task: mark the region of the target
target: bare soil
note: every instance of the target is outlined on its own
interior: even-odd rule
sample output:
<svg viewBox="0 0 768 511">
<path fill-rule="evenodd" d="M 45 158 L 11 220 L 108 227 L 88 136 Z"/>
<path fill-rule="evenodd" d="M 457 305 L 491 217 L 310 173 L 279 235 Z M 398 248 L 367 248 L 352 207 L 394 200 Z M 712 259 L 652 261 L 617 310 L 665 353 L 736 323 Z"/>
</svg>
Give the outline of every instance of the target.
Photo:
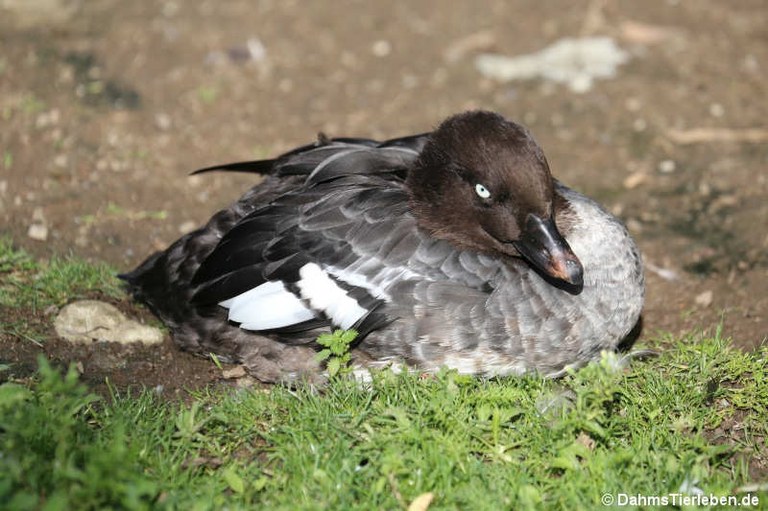
<svg viewBox="0 0 768 511">
<path fill-rule="evenodd" d="M 225 1 L 9 0 L 0 6 L 0 231 L 37 256 L 71 254 L 128 269 L 206 219 L 254 183 L 254 176 L 212 175 L 189 177 L 190 170 L 217 163 L 271 156 L 313 139 L 319 130 L 333 136 L 391 137 L 429 130 L 447 115 L 470 108 L 490 108 L 529 126 L 545 150 L 556 177 L 599 200 L 625 221 L 645 253 L 648 290 L 641 341 L 660 332 L 683 333 L 721 326 L 739 347 L 752 350 L 768 336 L 768 125 L 768 31 L 768 11 L 763 0 L 535 1 L 441 2 L 436 0 L 380 2 Z M 169 343 L 159 348 L 101 346 L 85 352 L 53 339 L 41 346 L 8 335 L 0 340 L 3 359 L 28 364 L 40 350 L 60 360 L 81 360 L 87 379 L 179 389 L 202 386 L 222 376 L 211 362 L 182 354 Z M 483 50 L 515 55 L 535 51 L 561 38 L 606 34 L 633 55 L 613 79 L 599 81 L 585 94 L 575 94 L 563 86 L 537 81 L 502 84 L 481 77 L 472 61 Z M 699 141 L 682 141 L 674 132 L 703 129 Z M 119 306 L 139 315 L 141 310 L 125 302 Z"/>
</svg>

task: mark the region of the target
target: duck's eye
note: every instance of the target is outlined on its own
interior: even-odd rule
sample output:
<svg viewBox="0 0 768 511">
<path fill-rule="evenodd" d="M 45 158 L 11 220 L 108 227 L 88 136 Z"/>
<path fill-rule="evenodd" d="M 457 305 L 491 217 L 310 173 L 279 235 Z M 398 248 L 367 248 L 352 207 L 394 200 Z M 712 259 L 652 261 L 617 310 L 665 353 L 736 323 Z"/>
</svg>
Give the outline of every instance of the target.
<svg viewBox="0 0 768 511">
<path fill-rule="evenodd" d="M 478 183 L 475 187 L 475 190 L 478 196 L 484 199 L 488 199 L 489 198 L 491 194 L 489 190 L 483 185 Z"/>
</svg>

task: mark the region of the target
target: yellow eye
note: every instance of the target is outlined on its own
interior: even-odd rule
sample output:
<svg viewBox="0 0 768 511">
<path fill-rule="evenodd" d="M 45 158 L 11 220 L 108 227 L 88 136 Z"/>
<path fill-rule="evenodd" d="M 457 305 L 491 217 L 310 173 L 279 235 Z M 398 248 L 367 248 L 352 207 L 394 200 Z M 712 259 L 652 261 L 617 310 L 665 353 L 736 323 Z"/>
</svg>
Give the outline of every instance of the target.
<svg viewBox="0 0 768 511">
<path fill-rule="evenodd" d="M 483 185 L 478 183 L 475 187 L 475 190 L 478 196 L 484 199 L 488 199 L 489 198 L 491 194 L 489 190 Z"/>
</svg>

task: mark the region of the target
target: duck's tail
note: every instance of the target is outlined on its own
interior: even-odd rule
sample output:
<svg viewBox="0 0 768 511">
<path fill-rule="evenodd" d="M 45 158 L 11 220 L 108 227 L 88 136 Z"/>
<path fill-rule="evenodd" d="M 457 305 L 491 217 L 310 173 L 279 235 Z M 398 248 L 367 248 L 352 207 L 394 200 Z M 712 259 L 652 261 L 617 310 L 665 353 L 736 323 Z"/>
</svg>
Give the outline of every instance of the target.
<svg viewBox="0 0 768 511">
<path fill-rule="evenodd" d="M 365 138 L 340 137 L 332 138 L 321 132 L 315 142 L 296 148 L 273 159 L 267 159 L 237 162 L 211 166 L 196 170 L 190 174 L 195 175 L 215 171 L 248 173 L 266 175 L 286 173 L 291 174 L 298 173 L 294 171 L 285 172 L 284 164 L 292 157 L 303 153 L 307 153 L 315 149 L 322 148 L 343 150 L 353 148 L 400 148 L 417 153 L 421 152 L 428 137 L 429 133 L 425 133 L 386 140 L 382 142 Z M 315 168 L 314 164 L 311 169 Z"/>
</svg>

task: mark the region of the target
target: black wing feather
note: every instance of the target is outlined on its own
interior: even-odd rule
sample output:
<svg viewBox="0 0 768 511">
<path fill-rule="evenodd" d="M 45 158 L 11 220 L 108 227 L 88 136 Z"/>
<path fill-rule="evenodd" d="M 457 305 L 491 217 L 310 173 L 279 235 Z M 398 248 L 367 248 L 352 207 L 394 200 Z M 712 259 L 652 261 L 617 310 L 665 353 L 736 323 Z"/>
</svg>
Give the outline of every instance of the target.
<svg viewBox="0 0 768 511">
<path fill-rule="evenodd" d="M 266 159 L 265 160 L 261 160 L 237 162 L 207 167 L 193 171 L 190 175 L 195 175 L 213 171 L 235 172 L 252 173 L 266 175 L 271 174 L 274 169 L 275 159 Z"/>
<path fill-rule="evenodd" d="M 268 203 L 260 204 L 225 234 L 217 246 L 199 266 L 192 283 L 198 287 L 192 299 L 195 304 L 214 304 L 233 297 L 269 281 L 283 281 L 288 289 L 298 295 L 299 270 L 309 262 L 343 269 L 363 258 L 392 255 L 398 246 L 413 247 L 415 240 L 404 242 L 413 223 L 406 221 L 407 227 L 398 226 L 408 208 L 408 201 L 403 182 L 405 175 L 417 157 L 416 151 L 426 138 L 420 135 L 380 143 L 366 139 L 336 139 L 302 147 L 276 159 L 237 163 L 203 169 L 271 173 L 270 181 L 289 175 L 306 175 L 305 181 L 270 197 Z M 361 337 L 393 320 L 379 310 L 383 302 L 364 288 L 336 279 L 352 298 L 369 312 L 354 325 Z M 321 318 L 275 330 L 285 333 L 302 331 L 328 324 L 327 318 Z M 392 262 L 380 261 L 363 264 L 364 271 L 380 271 Z M 398 264 L 408 259 L 397 256 Z"/>
</svg>

